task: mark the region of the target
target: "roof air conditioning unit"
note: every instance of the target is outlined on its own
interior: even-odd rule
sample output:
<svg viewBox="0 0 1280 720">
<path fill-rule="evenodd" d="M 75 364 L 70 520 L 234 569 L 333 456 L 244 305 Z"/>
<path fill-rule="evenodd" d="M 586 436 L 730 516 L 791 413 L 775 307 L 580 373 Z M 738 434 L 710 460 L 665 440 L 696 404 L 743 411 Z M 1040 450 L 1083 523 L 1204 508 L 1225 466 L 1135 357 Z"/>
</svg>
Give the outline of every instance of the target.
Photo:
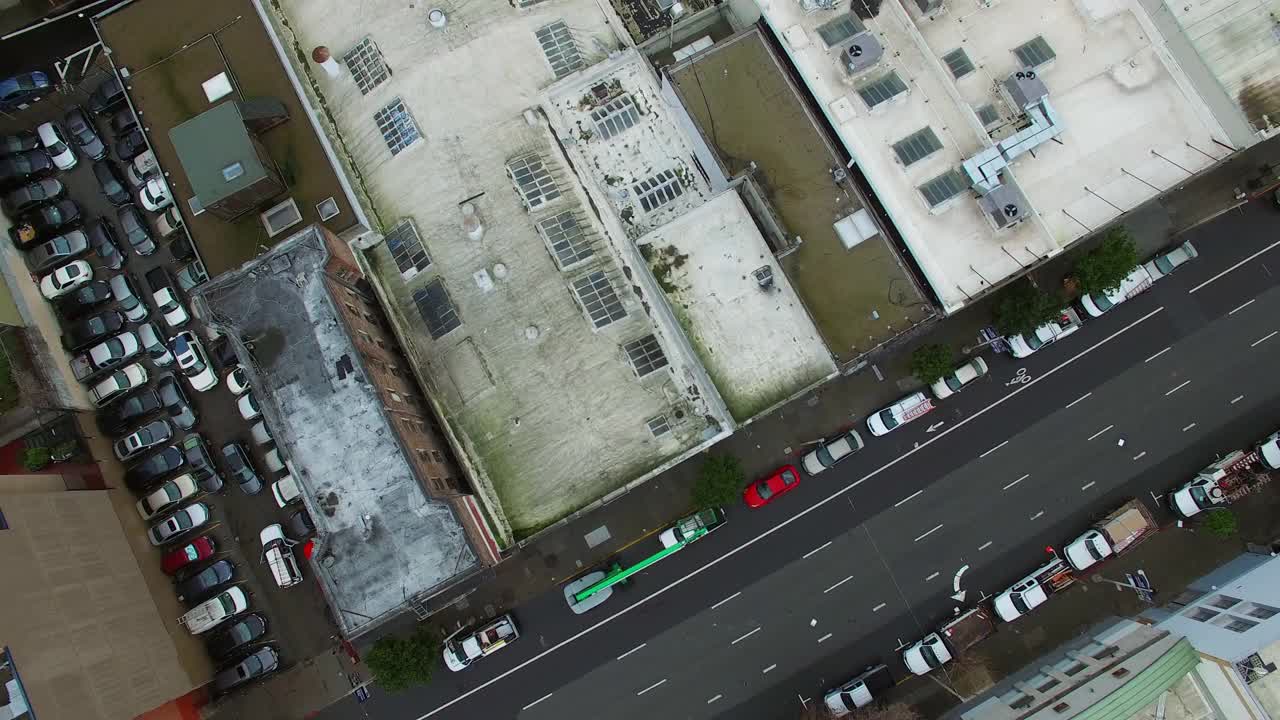
<svg viewBox="0 0 1280 720">
<path fill-rule="evenodd" d="M 1025 199 L 1018 188 L 1008 181 L 1008 176 L 1002 176 L 1005 181 L 978 199 L 979 206 L 997 231 L 1014 226 L 1026 219 L 1027 212 Z"/>
<path fill-rule="evenodd" d="M 1012 106 L 1024 111 L 1049 95 L 1048 88 L 1035 71 L 1030 69 L 1023 69 L 1013 73 L 1001 84 Z"/>
<path fill-rule="evenodd" d="M 883 47 L 877 38 L 871 32 L 863 31 L 854 36 L 843 48 L 840 53 L 840 58 L 842 63 L 849 75 L 856 75 L 878 64 L 884 53 Z"/>
</svg>

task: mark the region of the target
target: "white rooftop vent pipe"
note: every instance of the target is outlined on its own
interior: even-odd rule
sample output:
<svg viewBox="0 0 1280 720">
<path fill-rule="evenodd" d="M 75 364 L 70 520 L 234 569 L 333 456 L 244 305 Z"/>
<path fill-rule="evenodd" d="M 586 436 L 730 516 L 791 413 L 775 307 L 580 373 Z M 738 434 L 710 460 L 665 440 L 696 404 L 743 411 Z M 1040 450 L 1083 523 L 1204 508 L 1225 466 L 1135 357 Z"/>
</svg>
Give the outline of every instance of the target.
<svg viewBox="0 0 1280 720">
<path fill-rule="evenodd" d="M 485 228 L 476 208 L 472 202 L 462 203 L 461 210 L 463 217 L 463 229 L 469 239 L 473 241 L 478 241 L 482 239 L 485 233 Z"/>
<path fill-rule="evenodd" d="M 336 79 L 342 76 L 343 72 L 341 66 L 331 55 L 329 49 L 325 46 L 318 46 L 313 50 L 312 57 L 313 61 L 320 65 L 331 79 Z"/>
<path fill-rule="evenodd" d="M 442 29 L 447 26 L 448 20 L 446 14 L 441 8 L 434 8 L 428 11 L 428 20 L 432 27 L 438 29 Z"/>
</svg>

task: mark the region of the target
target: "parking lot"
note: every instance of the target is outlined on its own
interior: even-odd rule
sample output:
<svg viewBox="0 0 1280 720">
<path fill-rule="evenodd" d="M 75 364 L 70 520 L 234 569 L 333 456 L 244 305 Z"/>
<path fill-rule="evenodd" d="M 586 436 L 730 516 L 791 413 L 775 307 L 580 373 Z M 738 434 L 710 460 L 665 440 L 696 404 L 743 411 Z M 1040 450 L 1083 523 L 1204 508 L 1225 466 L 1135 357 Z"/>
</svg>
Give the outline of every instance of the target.
<svg viewBox="0 0 1280 720">
<path fill-rule="evenodd" d="M 233 660 L 269 642 L 278 652 L 282 669 L 335 647 L 337 632 L 320 589 L 303 558 L 303 545 L 294 548 L 305 581 L 289 588 L 279 588 L 263 558 L 259 534 L 268 525 L 282 523 L 287 537 L 297 542 L 307 539 L 292 529 L 289 520 L 303 509 L 297 504 L 279 507 L 270 487 L 282 474 L 269 472 L 265 454 L 273 445 L 256 443 L 249 432 L 254 422 L 244 420 L 226 380 L 235 358 L 219 357 L 216 339 L 197 317 L 171 328 L 152 298 L 146 275 L 156 268 L 167 268 L 182 306 L 189 312 L 186 294 L 178 285 L 179 271 L 194 262 L 185 230 L 180 227 L 162 239 L 159 214 L 144 209 L 119 157 L 108 121 L 114 112 L 127 107 L 122 101 L 109 114 L 87 115 L 107 149 L 106 161 L 114 164 L 158 249 L 146 256 L 139 255 L 131 246 L 118 219 L 118 209 L 104 194 L 94 172 L 94 161 L 76 148 L 77 165 L 47 175 L 64 184 L 65 198 L 77 204 L 81 217 L 69 227 L 87 228 L 100 221 L 112 227 L 125 263 L 119 272 L 112 271 L 92 248 L 76 257 L 90 264 L 94 282 L 125 273 L 150 316 L 107 334 L 136 333 L 142 323 L 150 323 L 164 344 L 180 331 L 190 331 L 201 343 L 218 382 L 205 392 L 199 392 L 173 361 L 160 366 L 145 350 L 85 379 L 87 384 L 96 384 L 121 367 L 140 362 L 148 376 L 145 386 L 113 399 L 98 413 L 100 417 L 131 397 L 148 394 L 170 376 L 190 401 L 196 422 L 181 422 L 163 407 L 131 419 L 116 433 L 107 425 L 102 433 L 114 440 L 157 418 L 169 419 L 173 437 L 128 459 L 126 470 L 197 434 L 202 439 L 223 482 L 220 490 L 213 492 L 215 483 L 206 480 L 194 496 L 183 499 L 178 508 L 197 502 L 206 504 L 210 515 L 204 524 L 178 536 L 155 551 L 154 562 L 159 565 L 162 553 L 181 547 L 204 535 L 216 542 L 217 554 L 183 569 L 174 580 L 185 579 L 223 558 L 236 566 L 231 583 L 183 601 L 190 607 L 236 584 L 248 595 L 248 612 L 263 616 L 268 632 L 261 638 L 232 654 Z M 78 105 L 88 107 L 90 91 L 108 77 L 105 68 L 96 68 L 79 88 L 55 92 L 28 108 L 0 118 L 0 136 L 32 131 L 46 121 L 62 122 L 68 110 Z M 220 449 L 228 442 L 238 442 L 246 450 L 263 487 L 257 494 L 247 494 L 228 470 Z M 148 492 L 170 479 L 192 470 L 188 454 L 182 466 L 146 482 L 135 483 L 136 489 Z M 114 298 L 84 313 L 90 315 L 120 309 Z M 96 458 L 104 467 L 117 462 L 109 455 Z M 9 182 L 2 187 L 5 195 L 22 184 Z M 169 507 L 153 518 L 160 521 L 175 508 Z M 50 239 L 53 235 L 45 233 L 34 244 Z M 221 628 L 206 633 L 212 639 Z"/>
</svg>

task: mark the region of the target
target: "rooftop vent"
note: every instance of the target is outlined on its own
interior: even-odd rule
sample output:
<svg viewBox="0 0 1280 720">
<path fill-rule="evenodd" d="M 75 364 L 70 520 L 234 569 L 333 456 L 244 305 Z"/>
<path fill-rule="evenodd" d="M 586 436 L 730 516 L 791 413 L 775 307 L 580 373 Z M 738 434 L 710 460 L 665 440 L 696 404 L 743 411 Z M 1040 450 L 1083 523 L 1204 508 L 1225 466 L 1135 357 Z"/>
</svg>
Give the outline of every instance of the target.
<svg viewBox="0 0 1280 720">
<path fill-rule="evenodd" d="M 854 36 L 847 46 L 843 48 L 840 55 L 842 64 L 850 75 L 855 75 L 873 67 L 878 64 L 884 53 L 883 47 L 879 41 L 872 33 L 864 31 Z"/>
<path fill-rule="evenodd" d="M 1003 82 L 1003 87 L 1013 105 L 1024 110 L 1048 96 L 1049 92 L 1047 87 L 1034 70 L 1024 69 L 1013 73 Z"/>
<path fill-rule="evenodd" d="M 992 225 L 997 231 L 1013 227 L 1026 219 L 1027 212 L 1025 199 L 1017 187 L 1006 181 L 978 199 L 979 206 Z"/>
<path fill-rule="evenodd" d="M 446 13 L 441 8 L 434 8 L 428 11 L 428 21 L 435 29 L 442 29 L 446 26 L 448 21 Z"/>
</svg>

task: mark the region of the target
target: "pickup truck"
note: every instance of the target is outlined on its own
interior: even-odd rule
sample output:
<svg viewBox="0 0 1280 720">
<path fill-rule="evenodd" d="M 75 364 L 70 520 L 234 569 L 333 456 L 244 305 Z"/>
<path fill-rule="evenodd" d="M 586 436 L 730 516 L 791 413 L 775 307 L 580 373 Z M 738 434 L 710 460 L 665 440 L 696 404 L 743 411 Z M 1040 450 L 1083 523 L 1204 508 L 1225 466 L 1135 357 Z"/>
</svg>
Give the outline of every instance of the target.
<svg viewBox="0 0 1280 720">
<path fill-rule="evenodd" d="M 122 362 L 136 355 L 141 348 L 136 335 L 130 331 L 124 331 L 94 346 L 87 351 L 76 356 L 71 361 L 71 367 L 75 378 L 81 382 L 89 382 L 95 376 L 117 366 Z"/>
<path fill-rule="evenodd" d="M 882 664 L 870 668 L 844 684 L 828 691 L 824 696 L 824 703 L 832 717 L 842 717 L 870 704 L 894 686 L 894 680 L 887 667 Z"/>
<path fill-rule="evenodd" d="M 1057 320 L 1041 326 L 1030 334 L 1009 336 L 1005 338 L 1013 357 L 1019 359 L 1027 357 L 1045 346 L 1064 338 L 1077 331 L 1083 324 L 1077 312 L 1070 307 L 1063 308 Z"/>
<path fill-rule="evenodd" d="M 694 535 L 701 529 L 705 529 L 708 533 L 720 527 L 725 521 L 725 515 L 722 508 L 712 508 L 704 510 L 682 519 L 659 535 L 659 539 L 664 548 L 669 548 L 690 538 L 697 539 Z"/>
<path fill-rule="evenodd" d="M 1247 490 L 1251 468 L 1258 459 L 1258 453 L 1237 450 L 1204 468 L 1190 481 L 1173 492 L 1170 497 L 1173 509 L 1184 518 L 1189 518 L 1205 510 L 1226 505 Z"/>
<path fill-rule="evenodd" d="M 1074 570 L 1080 572 L 1112 556 L 1121 554 L 1131 549 L 1159 529 L 1154 518 L 1144 504 L 1139 499 L 1133 499 L 1109 514 L 1064 548 L 1063 555 Z"/>
<path fill-rule="evenodd" d="M 1069 565 L 1060 558 L 1056 557 L 1000 594 L 993 599 L 993 606 L 998 617 L 1006 622 L 1011 622 L 1025 615 L 1046 601 L 1049 596 L 1065 589 L 1075 582 L 1075 578 Z"/>
<path fill-rule="evenodd" d="M 952 619 L 924 638 L 902 650 L 902 658 L 907 668 L 916 675 L 925 675 L 950 661 L 966 650 L 992 634 L 996 628 L 986 607 L 975 607 Z"/>
<path fill-rule="evenodd" d="M 519 638 L 519 631 L 512 617 L 508 614 L 493 619 L 474 631 L 468 630 L 460 630 L 449 637 L 444 643 L 443 655 L 446 666 L 452 671 L 459 671 L 469 666 L 476 661 L 493 653 Z"/>
</svg>

